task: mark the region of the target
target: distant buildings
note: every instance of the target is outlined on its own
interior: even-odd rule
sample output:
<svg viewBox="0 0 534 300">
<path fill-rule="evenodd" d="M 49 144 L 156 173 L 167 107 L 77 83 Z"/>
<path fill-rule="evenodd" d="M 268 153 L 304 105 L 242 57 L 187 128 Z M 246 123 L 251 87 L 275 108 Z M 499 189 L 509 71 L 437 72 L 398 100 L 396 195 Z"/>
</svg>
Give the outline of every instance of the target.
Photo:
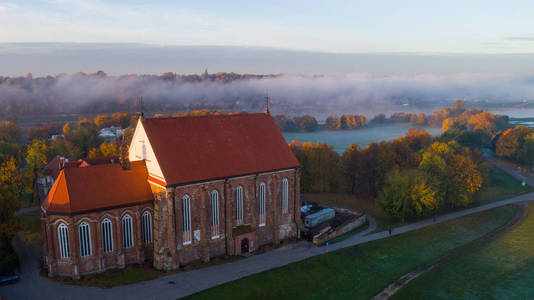
<svg viewBox="0 0 534 300">
<path fill-rule="evenodd" d="M 99 131 L 99 137 L 100 137 L 107 141 L 113 141 L 119 139 L 123 135 L 125 130 L 120 127 L 106 127 L 108 128 L 104 128 Z"/>
</svg>

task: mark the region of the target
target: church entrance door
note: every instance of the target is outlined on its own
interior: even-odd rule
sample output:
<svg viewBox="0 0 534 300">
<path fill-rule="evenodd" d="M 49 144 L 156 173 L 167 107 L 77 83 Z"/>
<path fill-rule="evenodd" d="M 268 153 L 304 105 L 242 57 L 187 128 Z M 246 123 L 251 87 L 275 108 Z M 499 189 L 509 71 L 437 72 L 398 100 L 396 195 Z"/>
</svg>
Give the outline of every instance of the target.
<svg viewBox="0 0 534 300">
<path fill-rule="evenodd" d="M 246 237 L 245 239 L 241 240 L 241 253 L 244 254 L 249 252 L 249 241 Z"/>
</svg>

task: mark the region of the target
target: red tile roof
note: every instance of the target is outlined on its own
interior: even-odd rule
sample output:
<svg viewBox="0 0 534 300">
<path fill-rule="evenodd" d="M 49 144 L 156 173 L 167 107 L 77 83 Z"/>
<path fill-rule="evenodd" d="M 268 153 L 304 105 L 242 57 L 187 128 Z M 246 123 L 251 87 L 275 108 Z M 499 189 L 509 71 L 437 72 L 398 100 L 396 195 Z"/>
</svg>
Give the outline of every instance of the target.
<svg viewBox="0 0 534 300">
<path fill-rule="evenodd" d="M 49 213 L 72 214 L 107 208 L 122 206 L 145 202 L 149 201 L 153 201 L 153 196 L 147 180 L 148 175 L 145 164 L 142 160 L 137 162 L 131 162 L 131 170 L 123 170 L 120 164 L 104 164 L 79 168 L 66 168 L 61 171 L 56 181 L 52 187 L 46 199 L 42 204 L 42 208 Z"/>
<path fill-rule="evenodd" d="M 158 162 L 168 185 L 175 185 L 255 173 L 294 168 L 300 165 L 270 115 L 266 114 L 237 114 L 229 115 L 143 119 L 143 125 Z"/>
<path fill-rule="evenodd" d="M 56 180 L 61 170 L 61 164 L 64 163 L 64 168 L 76 167 L 76 168 L 80 167 L 84 167 L 92 165 L 115 163 L 119 162 L 119 157 L 117 156 L 106 157 L 90 158 L 80 159 L 76 161 L 70 162 L 66 162 L 66 159 L 58 155 L 56 155 L 45 167 L 44 172 L 45 170 L 45 175 L 50 176 L 55 180 Z"/>
</svg>

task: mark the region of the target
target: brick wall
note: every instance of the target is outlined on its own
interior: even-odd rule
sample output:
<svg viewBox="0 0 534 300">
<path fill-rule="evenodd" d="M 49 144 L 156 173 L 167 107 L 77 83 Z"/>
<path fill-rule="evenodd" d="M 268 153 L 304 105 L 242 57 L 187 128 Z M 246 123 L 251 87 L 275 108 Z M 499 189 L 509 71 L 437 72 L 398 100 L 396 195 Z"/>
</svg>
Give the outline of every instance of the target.
<svg viewBox="0 0 534 300">
<path fill-rule="evenodd" d="M 144 211 L 149 211 L 154 219 L 153 206 L 151 202 L 146 204 L 70 216 L 57 215 L 41 213 L 41 218 L 43 229 L 44 258 L 50 276 L 61 275 L 71 276 L 77 278 L 81 275 L 101 272 L 114 268 L 121 268 L 130 263 L 142 263 L 148 259 L 152 259 L 153 243 L 143 244 L 141 233 L 141 217 Z M 80 256 L 80 243 L 78 227 L 83 222 L 88 222 L 90 231 L 92 255 L 84 257 Z M 132 218 L 133 234 L 133 247 L 126 249 L 122 248 L 122 241 L 121 218 L 128 213 Z M 101 223 L 105 218 L 111 219 L 112 223 L 113 252 L 103 253 L 103 247 Z M 70 258 L 61 258 L 59 249 L 58 226 L 63 223 L 67 225 L 68 233 Z"/>
<path fill-rule="evenodd" d="M 168 205 L 174 213 L 172 217 L 174 221 L 167 231 L 174 232 L 176 249 L 169 250 L 169 253 L 173 253 L 181 266 L 196 261 L 208 262 L 213 257 L 236 254 L 236 240 L 232 235 L 232 230 L 241 225 L 249 225 L 255 228 L 254 234 L 255 248 L 270 243 L 279 244 L 280 239 L 297 237 L 297 223 L 299 219 L 295 219 L 300 206 L 300 196 L 298 192 L 298 176 L 296 170 L 288 170 L 212 181 L 168 189 L 166 197 L 172 198 L 174 203 Z M 191 229 L 192 243 L 184 243 L 183 222 L 182 200 L 185 195 L 189 196 L 191 205 Z M 219 196 L 219 215 L 218 236 L 214 239 L 211 232 L 213 232 L 210 195 L 215 189 Z M 266 184 L 266 225 L 259 227 L 258 188 L 261 181 Z M 237 222 L 236 190 L 240 185 L 243 190 L 243 219 L 241 224 Z M 288 207 L 287 211 L 282 212 L 282 181 L 285 177 L 288 181 Z M 154 267 L 161 269 L 177 268 L 161 263 Z M 155 253 L 163 252 L 163 244 L 156 243 Z M 194 235 L 195 230 L 200 232 L 200 240 L 195 240 Z"/>
</svg>

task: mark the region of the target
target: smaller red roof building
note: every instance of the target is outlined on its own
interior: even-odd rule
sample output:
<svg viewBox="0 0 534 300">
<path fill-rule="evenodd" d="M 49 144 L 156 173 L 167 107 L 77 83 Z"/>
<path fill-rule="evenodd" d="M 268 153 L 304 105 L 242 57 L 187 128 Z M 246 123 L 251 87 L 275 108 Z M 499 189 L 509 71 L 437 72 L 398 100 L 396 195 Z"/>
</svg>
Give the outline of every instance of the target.
<svg viewBox="0 0 534 300">
<path fill-rule="evenodd" d="M 96 165 L 79 168 L 65 168 L 61 170 L 56 181 L 42 205 L 42 208 L 48 213 L 61 214 L 65 214 L 69 215 L 136 204 L 153 201 L 153 195 L 147 180 L 147 171 L 144 162 L 139 161 L 137 162 L 132 162 L 130 170 L 124 170 L 121 165 L 117 163 Z"/>
</svg>

